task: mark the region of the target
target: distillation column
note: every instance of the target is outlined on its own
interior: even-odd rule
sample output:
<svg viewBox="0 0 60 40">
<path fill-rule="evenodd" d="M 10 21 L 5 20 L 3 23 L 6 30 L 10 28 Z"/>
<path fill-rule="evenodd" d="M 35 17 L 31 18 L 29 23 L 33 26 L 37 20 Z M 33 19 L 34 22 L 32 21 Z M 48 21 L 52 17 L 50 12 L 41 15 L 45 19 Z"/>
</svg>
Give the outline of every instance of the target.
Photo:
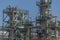
<svg viewBox="0 0 60 40">
<path fill-rule="evenodd" d="M 39 6 L 40 13 L 40 17 L 36 20 L 39 21 L 40 27 L 42 31 L 40 34 L 41 34 L 40 39 L 41 40 L 47 40 L 47 34 L 48 36 L 47 31 L 47 27 L 46 29 L 47 25 L 48 27 L 47 22 L 50 18 L 49 19 L 49 14 L 51 7 L 51 0 L 39 0 L 41 1 L 37 3 L 38 8 Z"/>
</svg>

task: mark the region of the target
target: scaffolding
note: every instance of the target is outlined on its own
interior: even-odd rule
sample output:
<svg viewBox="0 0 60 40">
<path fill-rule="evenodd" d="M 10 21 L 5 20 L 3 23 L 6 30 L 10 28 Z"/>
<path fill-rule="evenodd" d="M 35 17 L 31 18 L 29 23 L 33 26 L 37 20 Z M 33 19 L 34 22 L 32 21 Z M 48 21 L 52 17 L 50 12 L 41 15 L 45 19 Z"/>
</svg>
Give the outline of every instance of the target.
<svg viewBox="0 0 60 40">
<path fill-rule="evenodd" d="M 3 20 L 2 33 L 3 31 L 2 36 L 2 40 L 30 40 L 30 36 L 29 38 L 30 34 L 30 27 L 32 27 L 32 25 L 28 18 L 29 17 L 28 12 L 27 10 L 22 10 L 16 7 L 14 7 L 10 5 L 5 9 L 3 11 Z M 9 34 L 7 36 L 9 37 L 4 38 L 4 35 L 3 37 L 5 30 L 7 35 L 7 33 Z"/>
</svg>

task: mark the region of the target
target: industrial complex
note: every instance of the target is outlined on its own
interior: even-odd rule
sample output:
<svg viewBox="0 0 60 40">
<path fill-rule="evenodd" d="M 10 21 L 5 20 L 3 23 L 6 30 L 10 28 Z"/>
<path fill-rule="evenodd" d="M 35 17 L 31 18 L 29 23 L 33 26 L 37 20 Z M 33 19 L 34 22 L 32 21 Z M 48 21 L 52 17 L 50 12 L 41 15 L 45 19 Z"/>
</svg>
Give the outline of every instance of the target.
<svg viewBox="0 0 60 40">
<path fill-rule="evenodd" d="M 12 6 L 10 5 L 4 9 L 3 10 L 3 16 L 2 21 L 3 19 L 2 27 L 0 29 L 0 40 L 60 40 L 60 21 L 58 21 L 56 20 L 57 16 L 53 15 L 52 16 L 51 9 L 52 0 L 41 0 L 37 2 L 36 5 L 39 9 L 39 16 L 36 17 L 35 21 L 34 21 L 29 20 L 29 11 L 27 10 L 23 10 L 17 7 Z M 34 24 L 32 23 L 34 22 Z"/>
</svg>

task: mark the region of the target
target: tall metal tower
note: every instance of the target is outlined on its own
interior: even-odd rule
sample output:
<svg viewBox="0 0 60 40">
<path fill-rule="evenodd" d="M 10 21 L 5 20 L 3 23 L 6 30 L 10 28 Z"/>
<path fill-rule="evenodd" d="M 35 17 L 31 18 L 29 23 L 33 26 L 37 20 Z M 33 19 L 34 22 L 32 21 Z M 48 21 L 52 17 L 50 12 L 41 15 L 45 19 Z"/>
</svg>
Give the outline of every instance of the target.
<svg viewBox="0 0 60 40">
<path fill-rule="evenodd" d="M 47 40 L 47 36 L 49 35 L 47 31 L 48 23 L 48 22 L 51 18 L 50 10 L 51 8 L 51 1 L 53 0 L 40 0 L 40 2 L 37 2 L 37 6 L 39 7 L 40 15 L 41 16 L 37 17 L 36 21 L 37 19 L 37 26 L 40 25 L 40 30 L 39 28 L 40 32 L 38 33 L 40 36 L 39 35 L 40 39 L 41 40 Z"/>
</svg>

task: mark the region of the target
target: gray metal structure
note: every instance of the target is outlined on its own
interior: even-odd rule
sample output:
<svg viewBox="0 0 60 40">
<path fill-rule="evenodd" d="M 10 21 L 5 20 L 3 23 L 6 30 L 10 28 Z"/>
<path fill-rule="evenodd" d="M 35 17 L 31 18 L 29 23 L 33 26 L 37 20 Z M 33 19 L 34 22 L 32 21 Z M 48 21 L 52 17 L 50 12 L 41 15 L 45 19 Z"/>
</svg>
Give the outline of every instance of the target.
<svg viewBox="0 0 60 40">
<path fill-rule="evenodd" d="M 29 18 L 29 12 L 26 10 L 22 10 L 17 7 L 14 7 L 10 5 L 5 9 L 3 11 L 3 18 L 2 29 L 0 29 L 2 31 L 0 31 L 2 35 L 0 35 L 0 40 L 59 40 L 60 38 L 58 35 L 59 35 L 60 30 L 59 25 L 60 27 L 60 21 L 56 21 L 57 16 L 54 16 L 50 13 L 51 9 L 51 4 L 52 0 L 40 0 L 39 3 L 38 1 L 36 5 L 39 7 L 39 12 L 40 12 L 38 17 L 36 17 L 36 21 L 30 21 Z M 31 23 L 35 22 L 36 23 L 35 27 L 34 24 Z M 52 18 L 55 18 L 53 23 Z"/>
<path fill-rule="evenodd" d="M 37 27 L 39 24 L 40 27 L 38 28 L 40 28 L 38 33 L 39 35 L 39 39 L 42 40 L 47 40 L 47 36 L 49 35 L 47 31 L 48 23 L 48 21 L 50 21 L 52 17 L 51 16 L 53 15 L 50 14 L 51 6 L 51 0 L 40 0 L 40 2 L 37 2 L 37 5 L 39 8 L 40 15 L 38 16 L 36 20 L 37 22 L 36 21 Z"/>
<path fill-rule="evenodd" d="M 56 20 L 57 16 L 52 15 L 51 12 L 51 6 L 52 0 L 40 0 L 40 2 L 37 2 L 37 5 L 39 8 L 40 15 L 38 16 L 36 20 L 37 22 L 36 21 L 37 27 L 39 24 L 39 28 L 40 28 L 38 32 L 39 38 L 39 40 L 60 40 L 59 33 L 60 33 L 60 29 L 59 26 L 60 28 L 59 24 L 60 25 L 58 21 Z M 54 19 L 54 20 L 51 19 L 55 18 Z"/>
<path fill-rule="evenodd" d="M 2 40 L 31 40 L 29 39 L 30 37 L 29 38 L 30 33 L 30 28 L 32 25 L 28 18 L 29 18 L 29 15 L 27 10 L 22 10 L 16 7 L 14 7 L 10 5 L 5 9 L 3 11 L 3 21 L 2 32 L 3 32 L 2 35 Z M 5 35 L 3 33 L 6 32 L 4 31 L 8 32 L 8 37 L 6 38 L 5 39 L 3 35 Z"/>
</svg>

